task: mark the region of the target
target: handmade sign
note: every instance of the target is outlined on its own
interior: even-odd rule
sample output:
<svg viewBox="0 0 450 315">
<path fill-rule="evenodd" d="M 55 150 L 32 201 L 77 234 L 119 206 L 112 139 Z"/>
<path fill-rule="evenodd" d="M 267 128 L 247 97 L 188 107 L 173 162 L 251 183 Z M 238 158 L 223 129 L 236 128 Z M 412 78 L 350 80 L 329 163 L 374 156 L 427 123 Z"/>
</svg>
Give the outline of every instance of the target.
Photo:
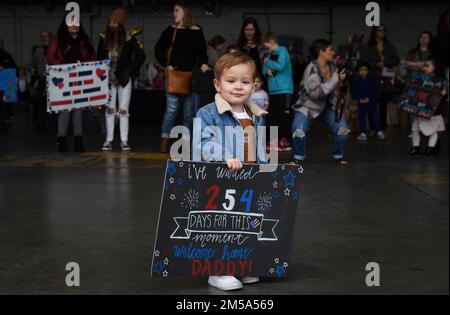
<svg viewBox="0 0 450 315">
<path fill-rule="evenodd" d="M 9 69 L 0 69 L 0 91 L 2 91 L 3 97 L 3 101 L 6 103 L 16 103 L 17 101 L 17 90 L 16 69 L 11 69 L 7 68 Z"/>
<path fill-rule="evenodd" d="M 168 160 L 167 165 L 152 264 L 152 276 L 166 277 L 171 276 L 185 276 L 234 275 L 239 277 L 248 276 L 285 276 L 289 266 L 288 262 L 293 234 L 297 204 L 300 198 L 299 188 L 303 167 L 293 165 L 279 165 L 274 172 L 261 172 L 258 165 L 246 165 L 238 172 L 230 172 L 225 163 L 210 163 L 178 161 Z"/>
<path fill-rule="evenodd" d="M 46 67 L 47 81 L 47 96 L 48 94 L 47 107 L 49 112 L 57 112 L 63 110 L 69 110 L 94 106 L 96 107 L 105 105 L 108 100 L 108 77 L 110 60 L 100 61 L 72 64 L 54 65 Z"/>
<path fill-rule="evenodd" d="M 436 110 L 442 98 L 441 92 L 445 88 L 447 84 L 446 80 L 431 76 L 421 71 L 412 71 L 408 77 L 404 91 L 399 101 L 399 108 L 402 110 L 421 118 L 430 119 Z"/>
</svg>

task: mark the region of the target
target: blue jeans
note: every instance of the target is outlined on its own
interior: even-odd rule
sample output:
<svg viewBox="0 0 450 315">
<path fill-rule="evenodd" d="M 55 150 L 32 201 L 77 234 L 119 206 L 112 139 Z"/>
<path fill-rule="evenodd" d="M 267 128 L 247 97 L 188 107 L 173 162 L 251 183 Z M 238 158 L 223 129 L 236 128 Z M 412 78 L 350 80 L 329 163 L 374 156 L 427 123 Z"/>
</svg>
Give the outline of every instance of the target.
<svg viewBox="0 0 450 315">
<path fill-rule="evenodd" d="M 344 157 L 344 144 L 348 134 L 350 131 L 344 118 L 338 123 L 335 122 L 335 112 L 331 109 L 327 108 L 317 118 L 313 119 L 314 118 L 309 119 L 301 112 L 296 111 L 295 114 L 292 126 L 292 139 L 294 160 L 304 160 L 306 157 L 306 136 L 310 126 L 315 119 L 322 119 L 329 126 L 333 134 L 333 150 L 332 154 L 334 159 L 339 159 Z"/>
<path fill-rule="evenodd" d="M 163 120 L 162 127 L 161 138 L 170 138 L 170 134 L 171 130 L 174 126 L 179 112 L 182 107 L 183 109 L 183 114 L 184 126 L 188 128 L 191 133 L 192 133 L 193 120 L 194 116 L 194 109 L 192 95 L 181 96 L 176 94 L 171 94 L 166 92 L 166 109 Z"/>
<path fill-rule="evenodd" d="M 369 114 L 370 119 L 372 128 L 377 132 L 381 130 L 379 117 L 376 102 L 371 102 L 368 104 L 358 104 L 359 127 L 361 133 L 362 132 L 367 133 L 366 120 L 367 116 L 367 112 L 371 113 Z"/>
</svg>

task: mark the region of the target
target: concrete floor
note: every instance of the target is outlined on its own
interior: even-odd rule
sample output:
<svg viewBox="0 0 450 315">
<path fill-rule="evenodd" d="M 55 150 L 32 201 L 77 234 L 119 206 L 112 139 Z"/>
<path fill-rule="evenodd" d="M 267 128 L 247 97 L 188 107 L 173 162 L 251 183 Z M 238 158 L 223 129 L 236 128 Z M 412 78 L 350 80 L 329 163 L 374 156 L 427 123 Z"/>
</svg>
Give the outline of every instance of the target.
<svg viewBox="0 0 450 315">
<path fill-rule="evenodd" d="M 150 278 L 150 266 L 159 209 L 165 160 L 167 156 L 157 153 L 159 128 L 132 125 L 130 142 L 134 149 L 132 153 L 99 153 L 103 138 L 97 123 L 93 121 L 86 123 L 86 154 L 55 154 L 54 130 L 45 132 L 34 130 L 27 113 L 19 113 L 11 132 L 0 132 L 0 294 L 82 294 L 225 294 L 208 286 L 205 279 L 178 278 L 164 279 Z M 407 131 L 395 127 L 388 130 L 388 141 L 358 143 L 353 135 L 348 141 L 347 153 L 351 163 L 347 168 L 337 168 L 330 160 L 330 142 L 328 132 L 319 126 L 314 126 L 308 146 L 309 154 L 301 189 L 302 198 L 298 205 L 289 276 L 281 280 L 266 280 L 229 294 L 339 294 L 347 293 L 386 294 L 449 294 L 449 235 L 448 136 L 444 134 L 444 150 L 437 160 L 411 159 L 403 155 L 408 149 Z M 66 264 L 72 261 L 79 263 L 81 270 L 81 287 L 69 288 L 65 286 Z M 369 288 L 365 284 L 367 262 L 378 262 L 381 269 L 381 286 Z M 281 157 L 287 162 L 290 155 Z"/>
</svg>

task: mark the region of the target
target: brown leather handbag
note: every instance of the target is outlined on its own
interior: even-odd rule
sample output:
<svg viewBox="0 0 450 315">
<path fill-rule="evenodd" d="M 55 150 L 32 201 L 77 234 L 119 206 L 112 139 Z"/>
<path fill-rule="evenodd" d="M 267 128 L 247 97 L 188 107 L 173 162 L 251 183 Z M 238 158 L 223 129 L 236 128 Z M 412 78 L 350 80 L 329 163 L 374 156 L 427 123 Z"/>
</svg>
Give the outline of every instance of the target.
<svg viewBox="0 0 450 315">
<path fill-rule="evenodd" d="M 191 91 L 192 71 L 185 71 L 171 70 L 167 69 L 166 72 L 167 88 L 167 92 L 173 94 L 190 95 Z M 167 65 L 170 66 L 170 60 L 172 56 L 173 47 L 176 35 L 177 29 L 176 27 L 173 35 L 171 47 L 169 48 L 168 55 L 168 60 Z"/>
</svg>

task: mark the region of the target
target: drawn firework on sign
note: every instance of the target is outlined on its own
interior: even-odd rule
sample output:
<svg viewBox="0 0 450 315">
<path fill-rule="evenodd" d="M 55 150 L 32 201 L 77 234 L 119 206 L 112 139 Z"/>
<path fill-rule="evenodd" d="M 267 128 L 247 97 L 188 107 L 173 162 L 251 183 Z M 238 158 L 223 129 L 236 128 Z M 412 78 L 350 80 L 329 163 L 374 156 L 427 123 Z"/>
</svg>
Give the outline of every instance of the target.
<svg viewBox="0 0 450 315">
<path fill-rule="evenodd" d="M 181 206 L 186 209 L 192 210 L 194 209 L 198 209 L 199 201 L 199 194 L 196 190 L 192 189 L 189 189 L 187 193 L 184 194 L 184 197 L 181 203 Z"/>
<path fill-rule="evenodd" d="M 272 206 L 271 201 L 272 203 L 272 195 L 269 193 L 264 192 L 263 194 L 259 194 L 259 198 L 256 204 L 257 204 L 257 208 L 259 212 L 263 212 L 267 210 Z"/>
</svg>

